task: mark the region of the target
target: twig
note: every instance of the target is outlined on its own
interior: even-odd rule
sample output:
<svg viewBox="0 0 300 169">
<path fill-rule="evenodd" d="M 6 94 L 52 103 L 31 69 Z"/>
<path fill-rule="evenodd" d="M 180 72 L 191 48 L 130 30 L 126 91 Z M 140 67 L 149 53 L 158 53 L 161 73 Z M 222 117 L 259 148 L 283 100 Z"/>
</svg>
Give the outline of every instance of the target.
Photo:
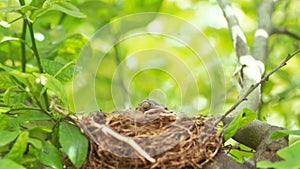
<svg viewBox="0 0 300 169">
<path fill-rule="evenodd" d="M 269 77 L 278 70 L 287 64 L 287 60 L 288 62 L 291 58 L 299 53 L 300 53 L 300 49 L 299 49 L 294 52 L 295 53 L 289 54 L 288 54 L 286 58 L 277 66 L 267 74 L 263 77 L 262 77 L 260 81 L 254 85 L 252 85 L 241 99 L 239 100 L 227 111 L 225 113 L 217 122 L 216 124 L 218 124 L 220 122 L 228 115 L 240 105 L 243 101 L 247 100 L 247 98 L 254 90 L 255 89 L 261 84 L 265 81 L 268 80 Z"/>
<path fill-rule="evenodd" d="M 65 118 L 70 121 L 74 123 L 74 124 L 78 124 L 78 118 L 74 115 L 72 115 L 69 111 L 68 113 L 67 109 L 61 106 L 56 104 L 56 103 L 62 101 L 57 98 L 59 97 L 54 97 L 53 100 L 51 100 L 49 109 L 52 110 L 53 110 L 64 116 L 64 118 Z"/>
<path fill-rule="evenodd" d="M 20 108 L 11 108 L 7 111 L 2 113 L 7 113 L 15 111 L 28 110 L 34 110 L 39 111 L 44 113 L 45 111 L 42 109 L 35 107 L 24 107 Z"/>
<path fill-rule="evenodd" d="M 67 111 L 64 110 L 64 108 L 56 104 L 59 100 L 60 101 L 57 97 L 54 97 L 52 101 L 50 103 L 49 109 L 52 110 L 50 109 L 54 110 L 63 115 L 66 116 L 68 115 Z"/>
<path fill-rule="evenodd" d="M 282 27 L 278 27 L 280 28 L 274 28 L 273 32 L 271 33 L 283 34 L 287 35 L 297 40 L 300 40 L 300 35 L 297 34 L 291 31 L 286 28 Z"/>
<path fill-rule="evenodd" d="M 146 152 L 132 139 L 128 137 L 123 136 L 111 129 L 107 126 L 103 124 L 101 125 L 96 123 L 92 121 L 93 125 L 93 126 L 98 127 L 96 128 L 103 130 L 101 131 L 112 136 L 117 139 L 126 143 L 132 147 L 132 148 L 136 150 L 137 154 L 138 153 L 146 159 L 151 162 L 154 163 L 156 160 L 153 158 Z"/>
</svg>

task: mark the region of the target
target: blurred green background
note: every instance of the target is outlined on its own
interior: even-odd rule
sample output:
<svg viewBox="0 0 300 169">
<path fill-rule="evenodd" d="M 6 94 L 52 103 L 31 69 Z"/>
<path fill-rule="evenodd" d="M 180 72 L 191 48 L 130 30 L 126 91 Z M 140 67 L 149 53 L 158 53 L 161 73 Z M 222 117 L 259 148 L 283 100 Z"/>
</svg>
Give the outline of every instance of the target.
<svg viewBox="0 0 300 169">
<path fill-rule="evenodd" d="M 171 109 L 178 111 L 192 111 L 186 113 L 193 113 L 208 114 L 211 109 L 212 91 L 211 84 L 220 82 L 212 82 L 203 61 L 187 46 L 169 37 L 159 36 L 149 34 L 132 37 L 121 42 L 109 51 L 98 68 L 95 84 L 97 103 L 102 110 L 108 112 L 115 109 L 111 91 L 112 78 L 120 63 L 124 62 L 121 74 L 124 82 L 128 82 L 129 102 L 123 104 L 126 108 L 133 108 L 140 101 L 147 98 L 154 98 Z M 176 16 L 190 23 L 200 30 L 207 39 L 200 42 L 196 35 L 189 39 L 193 45 L 206 45 L 208 41 L 214 49 L 223 67 L 219 67 L 224 74 L 226 84 L 217 89 L 223 90 L 226 96 L 219 96 L 226 98 L 224 105 L 214 114 L 219 114 L 228 109 L 235 101 L 237 97 L 237 93 L 231 81 L 236 64 L 236 57 L 232 46 L 227 24 L 218 5 L 215 0 L 206 1 L 184 0 L 130 0 L 126 1 L 112 0 L 75 0 L 71 2 L 83 13 L 81 18 L 72 17 L 72 10 L 68 11 L 68 15 L 58 11 L 50 11 L 36 19 L 34 26 L 38 47 L 44 63 L 54 60 L 63 65 L 77 58 L 87 41 L 103 26 L 124 16 L 141 12 L 160 12 Z M 259 118 L 273 124 L 292 129 L 299 129 L 300 122 L 299 99 L 300 72 L 299 67 L 300 61 L 299 57 L 294 57 L 288 64 L 269 79 L 263 86 L 262 106 L 259 112 Z M 22 24 L 19 14 L 7 12 L 4 8 L 8 7 L 12 10 L 18 3 L 12 0 L 0 1 L 1 12 L 0 33 L 1 38 L 0 51 L 0 62 L 6 65 L 20 66 L 20 51 L 14 49 L 19 48 L 20 43 L 7 38 L 20 36 Z M 299 33 L 300 27 L 300 2 L 296 0 L 286 0 L 278 3 L 273 14 L 273 21 L 274 25 L 288 28 L 292 32 Z M 260 0 L 233 0 L 232 4 L 242 27 L 251 46 L 257 25 L 257 17 L 256 8 Z M 266 64 L 267 72 L 276 66 L 287 54 L 292 52 L 299 47 L 299 41 L 286 35 L 273 35 L 269 42 L 269 57 Z M 180 75 L 182 69 L 174 67 L 172 60 L 159 60 L 160 55 L 175 57 L 185 64 L 194 77 L 189 79 L 185 77 L 174 78 L 174 74 Z M 71 77 L 61 76 L 70 101 L 72 101 L 72 82 Z M 160 25 L 155 18 L 143 20 L 135 29 L 145 29 L 152 24 Z M 156 69 L 136 69 L 151 61 L 158 65 L 165 65 L 164 70 Z M 36 65 L 31 51 L 27 50 L 28 56 L 30 56 L 27 66 L 29 70 Z M 144 53 L 140 51 L 155 48 L 160 49 L 169 53 L 160 52 Z M 171 24 L 164 24 L 163 29 L 173 29 Z M 181 96 L 183 90 L 187 90 L 185 97 Z M 147 60 L 146 54 L 154 59 Z M 192 87 L 195 82 L 197 91 Z M 218 77 L 221 82 L 223 77 Z M 146 55 L 140 58 L 139 55 Z M 180 85 L 182 81 L 184 85 Z"/>
</svg>

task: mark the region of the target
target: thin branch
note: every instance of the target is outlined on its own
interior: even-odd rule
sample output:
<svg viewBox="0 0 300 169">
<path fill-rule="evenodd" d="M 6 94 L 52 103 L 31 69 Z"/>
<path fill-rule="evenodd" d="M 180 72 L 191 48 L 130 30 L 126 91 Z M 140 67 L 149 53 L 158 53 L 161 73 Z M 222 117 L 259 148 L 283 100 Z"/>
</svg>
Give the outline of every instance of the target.
<svg viewBox="0 0 300 169">
<path fill-rule="evenodd" d="M 40 106 L 39 108 L 35 107 L 24 107 L 20 108 L 11 108 L 7 111 L 2 113 L 9 114 L 11 112 L 20 111 L 29 110 L 33 110 L 41 112 L 48 116 L 54 121 L 55 121 L 54 117 L 52 116 L 51 115 L 51 114 L 42 108 Z M 10 108 L 8 106 L 4 106 L 6 107 Z"/>
<path fill-rule="evenodd" d="M 297 40 L 300 40 L 300 35 L 291 31 L 284 27 L 277 27 L 279 28 L 274 28 L 272 33 L 279 34 L 284 34 L 289 36 Z"/>
<path fill-rule="evenodd" d="M 21 19 L 23 19 L 23 16 L 21 16 L 15 19 L 12 19 L 14 20 L 7 22 L 10 24 L 15 22 Z"/>
<path fill-rule="evenodd" d="M 153 158 L 145 151 L 132 139 L 128 137 L 123 136 L 111 129 L 107 126 L 103 124 L 101 124 L 101 125 L 92 121 L 93 124 L 91 124 L 99 129 L 101 129 L 103 133 L 108 134 L 119 140 L 124 142 L 131 146 L 134 150 L 146 159 L 151 162 L 154 163 L 156 160 Z"/>
<path fill-rule="evenodd" d="M 56 111 L 57 112 L 63 116 L 63 118 L 65 118 L 75 124 L 79 124 L 76 122 L 78 122 L 78 118 L 70 113 L 67 109 L 61 106 L 56 104 L 57 102 L 61 102 L 62 101 L 57 98 L 59 97 L 54 97 L 53 100 L 51 100 L 49 109 L 52 110 Z"/>
<path fill-rule="evenodd" d="M 218 124 L 220 122 L 234 110 L 243 102 L 246 101 L 248 96 L 259 86 L 265 81 L 267 81 L 269 77 L 273 74 L 278 70 L 287 64 L 287 63 L 291 58 L 299 53 L 300 53 L 300 49 L 297 50 L 291 54 L 288 54 L 286 58 L 277 66 L 267 74 L 263 77 L 262 78 L 259 82 L 254 85 L 251 86 L 241 99 L 240 99 L 222 116 L 221 117 L 217 122 L 216 124 Z"/>
<path fill-rule="evenodd" d="M 43 109 L 35 107 L 24 107 L 20 108 L 12 108 L 5 112 L 2 113 L 8 113 L 16 111 L 27 110 L 34 110 L 39 111 L 45 113 L 45 111 Z M 48 113 L 47 115 L 49 115 Z"/>
</svg>

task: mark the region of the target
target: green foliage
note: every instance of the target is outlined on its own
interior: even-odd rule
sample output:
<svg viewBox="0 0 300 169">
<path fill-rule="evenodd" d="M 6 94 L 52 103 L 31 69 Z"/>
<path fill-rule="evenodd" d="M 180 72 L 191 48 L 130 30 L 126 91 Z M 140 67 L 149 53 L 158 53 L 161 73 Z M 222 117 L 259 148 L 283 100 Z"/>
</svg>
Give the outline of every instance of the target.
<svg viewBox="0 0 300 169">
<path fill-rule="evenodd" d="M 76 167 L 79 168 L 83 163 L 87 155 L 88 143 L 88 141 L 86 137 L 82 134 L 78 128 L 73 125 L 72 125 L 68 123 L 64 122 L 60 124 L 59 131 L 59 141 L 62 146 L 63 151 L 67 154 L 69 158 Z"/>
<path fill-rule="evenodd" d="M 43 0 L 41 1 L 33 1 L 30 5 L 19 9 L 20 14 L 21 13 L 25 13 L 25 14 L 30 11 L 29 16 L 29 17 L 32 21 L 36 21 L 35 20 L 43 15 L 44 15 L 51 11 L 57 11 L 62 12 L 73 17 L 79 18 L 83 18 L 86 17 L 85 15 L 81 13 L 77 7 L 70 3 L 65 1 L 51 1 Z"/>
<path fill-rule="evenodd" d="M 71 80 L 74 70 L 74 61 L 71 61 L 65 64 L 61 63 L 60 62 L 47 59 L 42 59 L 42 64 L 45 71 L 46 72 L 50 75 L 51 75 L 55 77 L 62 82 L 67 82 Z"/>
<path fill-rule="evenodd" d="M 217 15 L 220 11 L 215 1 L 184 1 L 142 0 L 120 1 L 101 0 L 97 1 L 81 0 L 70 1 L 62 0 L 35 0 L 27 1 L 21 0 L 17 2 L 8 0 L 0 4 L 0 153 L 0 168 L 42 168 L 46 166 L 54 168 L 63 168 L 63 157 L 68 157 L 75 167 L 80 168 L 86 158 L 88 147 L 87 139 L 82 135 L 79 129 L 68 121 L 66 114 L 74 113 L 72 94 L 72 80 L 78 56 L 87 41 L 94 33 L 105 25 L 112 22 L 117 23 L 111 28 L 112 32 L 127 32 L 136 29 L 147 29 L 150 23 L 155 19 L 155 15 L 141 20 L 127 20 L 123 23 L 118 22 L 118 18 L 140 12 L 161 12 L 174 15 L 193 24 L 207 36 L 217 52 L 221 54 L 220 58 L 222 62 L 226 79 L 230 79 L 234 70 L 235 58 L 230 41 L 230 35 L 225 24 L 219 19 L 223 15 Z M 208 65 L 204 65 L 202 60 L 192 51 L 173 39 L 150 35 L 145 35 L 128 38 L 110 50 L 100 64 L 95 80 L 95 88 L 98 104 L 105 112 L 115 109 L 111 92 L 112 78 L 120 63 L 126 63 L 120 76 L 129 77 L 134 74 L 128 86 L 131 102 L 135 105 L 142 99 L 152 96 L 162 102 L 166 102 L 170 109 L 175 109 L 181 106 L 196 106 L 201 107 L 201 114 L 205 114 L 210 111 L 211 89 L 212 83 L 219 84 L 209 80 L 211 75 L 205 73 L 215 61 L 210 61 Z M 300 124 L 299 103 L 299 75 L 296 71 L 300 62 L 300 58 L 294 58 L 285 69 L 281 70 L 267 82 L 263 86 L 263 103 L 258 118 L 292 129 L 299 128 Z M 299 4 L 297 0 L 279 2 L 274 13 L 274 25 L 286 26 L 296 33 L 299 28 Z M 284 56 L 295 48 L 299 42 L 289 37 L 283 36 L 270 36 L 270 57 L 267 64 L 267 70 L 275 67 Z M 188 85 L 189 79 L 181 71 L 174 60 L 159 60 L 160 53 L 149 52 L 141 57 L 135 57 L 133 61 L 125 59 L 143 50 L 156 48 L 170 52 L 188 67 L 194 74 L 196 81 L 196 86 L 199 90 L 200 98 L 190 97 L 197 92 Z M 256 22 L 256 4 L 249 1 L 242 2 L 233 0 L 233 6 L 239 10 L 243 17 L 240 21 L 250 43 L 254 34 Z M 286 168 L 284 167 L 299 168 L 297 156 L 292 156 L 299 148 L 299 141 L 277 153 L 285 160 L 278 163 L 262 162 L 258 164 L 262 167 Z M 225 130 L 224 136 L 226 140 L 232 137 L 238 129 L 249 123 L 256 117 L 256 113 L 245 109 L 235 118 Z M 227 85 L 227 99 L 224 107 L 231 106 L 236 100 L 236 94 L 231 85 Z M 299 135 L 299 130 L 280 130 L 273 133 L 270 139 L 274 139 L 289 135 Z M 144 69 L 151 62 L 145 57 L 151 57 L 159 65 L 166 65 L 167 71 Z M 162 29 L 173 29 L 174 25 L 162 20 L 157 20 Z M 190 41 L 201 47 L 203 42 L 199 42 L 197 37 L 192 32 L 188 32 L 191 37 Z M 252 155 L 233 150 L 233 154 L 240 159 Z M 183 90 L 187 93 L 183 101 L 180 95 Z M 128 63 L 133 64 L 139 65 L 134 68 L 129 68 Z M 119 30 L 119 25 L 125 26 L 124 30 Z M 135 69 L 139 67 L 142 71 L 137 73 Z M 180 75 L 177 79 L 172 76 L 174 74 Z M 185 32 L 184 26 L 179 30 Z M 186 85 L 179 85 L 182 81 Z"/>
<path fill-rule="evenodd" d="M 35 75 L 40 83 L 44 86 L 49 89 L 53 92 L 54 92 L 67 106 L 68 102 L 64 88 L 61 82 L 54 77 L 48 74 L 39 74 L 35 73 L 34 75 Z M 42 89 L 41 91 L 41 96 L 44 91 Z"/>
<path fill-rule="evenodd" d="M 11 149 L 8 154 L 5 155 L 4 158 L 7 158 L 19 163 L 21 163 L 23 159 L 23 155 L 26 150 L 29 137 L 29 132 L 27 131 L 23 131 L 18 137 L 16 141 Z"/>
<path fill-rule="evenodd" d="M 297 141 L 297 142 L 293 144 L 278 151 L 277 154 L 284 160 L 282 161 L 281 161 L 273 163 L 269 161 L 261 161 L 257 163 L 257 166 L 260 168 L 271 168 L 280 169 L 284 168 L 293 169 L 298 169 L 300 166 L 299 156 L 300 148 L 300 141 Z"/>
<path fill-rule="evenodd" d="M 300 136 L 300 130 L 277 130 L 275 131 L 274 131 L 270 137 L 270 139 L 276 139 L 290 135 L 296 135 Z"/>
<path fill-rule="evenodd" d="M 6 105 L 13 106 L 17 104 L 22 103 L 24 102 L 27 96 L 27 93 L 22 91 L 16 86 L 12 86 L 8 88 L 7 89 L 4 94 L 3 97 L 3 101 Z"/>
<path fill-rule="evenodd" d="M 14 85 L 14 83 L 10 76 L 7 72 L 0 72 L 0 88 L 2 89 L 6 89 Z"/>
<path fill-rule="evenodd" d="M 0 130 L 0 147 L 3 146 L 4 146 L 16 139 L 20 132 L 21 131 L 15 130 L 17 131 L 14 131 Z"/>
<path fill-rule="evenodd" d="M 12 160 L 8 159 L 3 159 L 1 160 L 0 161 L 0 169 L 7 169 L 8 167 L 16 169 L 27 169 L 21 165 L 20 165 Z"/>
<path fill-rule="evenodd" d="M 63 167 L 61 156 L 61 155 L 56 147 L 49 143 L 45 141 L 43 141 L 43 143 L 42 148 L 38 150 L 38 156 L 40 160 L 40 162 L 47 166 L 57 169 L 62 169 Z"/>
<path fill-rule="evenodd" d="M 20 38 L 19 34 L 19 30 L 15 30 L 11 27 L 4 28 L 0 27 L 1 36 L 0 47 L 0 54 L 1 55 L 0 64 L 0 155 L 3 159 L 0 160 L 0 168 L 42 168 L 46 166 L 59 169 L 63 169 L 63 154 L 67 155 L 77 168 L 80 168 L 86 157 L 88 146 L 88 140 L 83 136 L 78 128 L 66 122 L 65 115 L 60 113 L 57 109 L 49 109 L 50 104 L 65 108 L 66 109 L 60 110 L 70 114 L 68 99 L 64 85 L 70 82 L 73 76 L 74 66 L 79 52 L 86 41 L 85 37 L 80 34 L 64 36 L 54 44 L 49 41 L 41 42 L 42 46 L 37 45 L 38 41 L 33 35 L 37 29 L 42 27 L 47 22 L 49 23 L 45 17 L 50 16 L 54 13 L 78 18 L 82 18 L 86 17 L 79 9 L 76 5 L 66 1 L 52 1 L 44 0 L 32 1 L 28 4 L 24 4 L 24 0 L 20 0 L 20 5 L 10 6 L 0 9 L 6 13 L 5 19 L 12 19 L 6 16 L 20 17 L 10 23 L 18 25 L 18 20 L 23 20 L 27 29 L 23 29 L 25 36 Z M 52 34 L 49 29 L 44 36 L 51 38 Z M 57 97 L 62 102 L 57 102 L 51 101 Z M 25 50 L 22 49 L 20 43 L 25 44 Z M 61 131 L 58 136 L 58 129 Z M 42 30 L 47 30 L 44 26 Z M 13 5 L 9 3 L 6 5 Z"/>
<path fill-rule="evenodd" d="M 246 125 L 256 118 L 256 112 L 253 111 L 249 109 L 245 108 L 234 118 L 226 128 L 224 132 L 224 139 L 227 140 L 233 136 L 237 131 L 239 129 Z"/>
<path fill-rule="evenodd" d="M 83 35 L 79 34 L 75 34 L 67 38 L 59 45 L 57 49 L 58 51 L 57 56 L 58 54 L 58 57 L 62 58 L 65 62 L 69 62 L 75 59 L 77 59 L 79 53 L 81 52 L 82 46 L 84 46 L 87 41 L 87 40 Z"/>
</svg>

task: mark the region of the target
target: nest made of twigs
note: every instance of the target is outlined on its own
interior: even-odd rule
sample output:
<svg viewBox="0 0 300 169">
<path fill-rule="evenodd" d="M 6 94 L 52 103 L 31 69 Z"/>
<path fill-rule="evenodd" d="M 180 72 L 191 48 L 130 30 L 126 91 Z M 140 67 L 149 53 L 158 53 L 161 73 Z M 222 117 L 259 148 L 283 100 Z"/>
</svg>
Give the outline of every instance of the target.
<svg viewBox="0 0 300 169">
<path fill-rule="evenodd" d="M 117 112 L 109 115 L 101 112 L 96 112 L 81 118 L 79 125 L 82 130 L 90 139 L 90 148 L 87 160 L 82 168 L 99 168 L 103 169 L 108 168 L 126 169 L 135 168 L 143 169 L 166 168 L 202 168 L 207 163 L 212 160 L 218 151 L 221 145 L 221 140 L 216 128 L 215 120 L 211 118 L 206 118 L 202 116 L 198 117 L 189 117 L 181 115 L 177 115 L 173 112 L 165 113 L 144 114 L 138 111 L 130 110 L 131 111 Z"/>
</svg>

